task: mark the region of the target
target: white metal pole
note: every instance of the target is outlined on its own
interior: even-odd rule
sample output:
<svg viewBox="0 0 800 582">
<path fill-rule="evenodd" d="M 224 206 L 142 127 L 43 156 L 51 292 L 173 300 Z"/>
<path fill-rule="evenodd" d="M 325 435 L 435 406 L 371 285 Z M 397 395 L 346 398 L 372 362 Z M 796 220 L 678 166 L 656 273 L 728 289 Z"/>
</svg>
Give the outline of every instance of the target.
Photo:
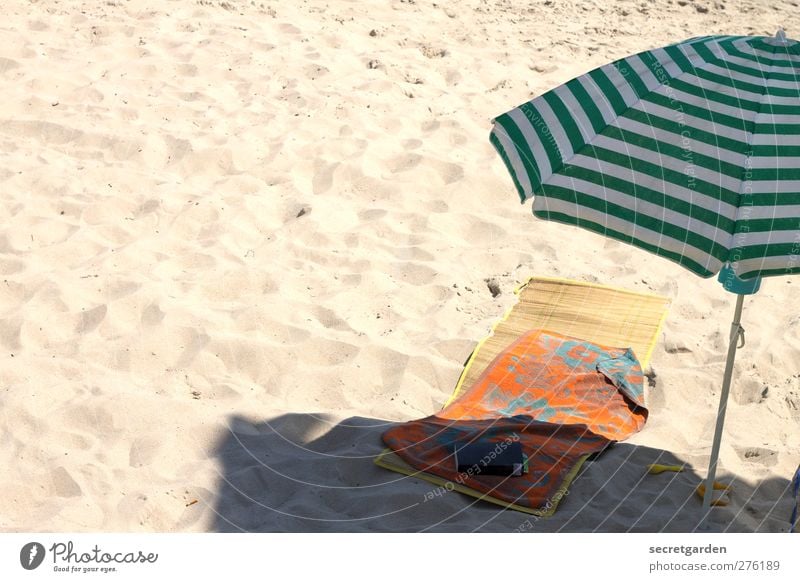
<svg viewBox="0 0 800 582">
<path fill-rule="evenodd" d="M 744 295 L 738 294 L 733 321 L 731 327 L 730 340 L 717 417 L 715 432 L 705 487 L 703 502 L 703 514 L 706 515 L 711 506 L 713 494 L 713 485 L 715 479 L 728 398 L 732 379 L 734 363 L 741 327 L 740 323 L 743 305 Z"/>
</svg>

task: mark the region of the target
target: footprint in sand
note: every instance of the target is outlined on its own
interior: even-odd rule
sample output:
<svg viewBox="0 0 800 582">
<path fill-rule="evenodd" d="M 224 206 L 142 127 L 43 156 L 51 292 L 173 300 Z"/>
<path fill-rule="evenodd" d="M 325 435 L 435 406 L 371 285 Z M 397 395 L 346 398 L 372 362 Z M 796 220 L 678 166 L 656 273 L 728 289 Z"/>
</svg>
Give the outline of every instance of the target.
<svg viewBox="0 0 800 582">
<path fill-rule="evenodd" d="M 422 207 L 429 213 L 445 213 L 449 211 L 449 207 L 448 203 L 443 200 L 430 200 L 423 203 Z"/>
<path fill-rule="evenodd" d="M 236 398 L 240 398 L 242 394 L 236 387 L 229 384 L 215 384 L 209 388 L 201 391 L 201 398 L 211 400 L 223 400 Z"/>
<path fill-rule="evenodd" d="M 646 400 L 650 409 L 658 410 L 663 408 L 666 404 L 666 399 L 663 387 L 659 385 L 658 375 L 654 368 L 648 367 L 644 372 L 645 380 Z"/>
<path fill-rule="evenodd" d="M 107 284 L 104 289 L 104 295 L 107 300 L 115 300 L 132 294 L 139 290 L 141 283 L 135 281 L 125 280 L 118 280 L 116 281 L 112 281 Z"/>
<path fill-rule="evenodd" d="M 97 328 L 106 316 L 107 312 L 107 305 L 98 305 L 100 306 L 82 312 L 78 323 L 76 327 L 76 333 L 83 334 L 89 333 Z"/>
<path fill-rule="evenodd" d="M 23 323 L 23 318 L 10 316 L 4 319 L 0 319 L 0 343 L 5 348 L 11 351 L 19 350 L 21 346 L 20 341 L 21 328 Z"/>
<path fill-rule="evenodd" d="M 748 463 L 753 463 L 761 465 L 765 467 L 770 467 L 776 465 L 778 461 L 778 456 L 777 451 L 760 447 L 734 447 L 737 453 L 742 460 Z"/>
<path fill-rule="evenodd" d="M 450 184 L 462 179 L 464 176 L 464 171 L 462 166 L 455 163 L 436 161 L 432 161 L 431 164 L 440 176 L 444 184 Z"/>
<path fill-rule="evenodd" d="M 736 403 L 742 405 L 756 403 L 760 402 L 765 388 L 764 384 L 755 378 L 744 376 L 740 376 L 734 384 L 731 391 L 732 397 Z"/>
<path fill-rule="evenodd" d="M 0 132 L 12 135 L 17 135 L 36 139 L 46 144 L 57 145 L 62 145 L 76 140 L 85 135 L 83 131 L 60 124 L 42 121 L 5 121 L 0 124 Z"/>
<path fill-rule="evenodd" d="M 325 193 L 331 188 L 333 179 L 333 173 L 339 165 L 339 163 L 327 163 L 321 160 L 315 160 L 314 165 L 314 173 L 312 179 L 312 190 L 315 195 Z"/>
<path fill-rule="evenodd" d="M 181 92 L 176 95 L 183 101 L 192 102 L 202 100 L 208 100 L 202 93 L 195 91 L 189 92 Z"/>
<path fill-rule="evenodd" d="M 402 147 L 407 150 L 417 149 L 422 146 L 424 142 L 418 139 L 407 139 L 402 142 Z"/>
<path fill-rule="evenodd" d="M 371 202 L 375 202 L 379 200 L 387 200 L 395 198 L 395 187 L 387 185 L 386 181 L 366 176 L 355 178 L 351 183 L 350 188 L 353 194 Z"/>
<path fill-rule="evenodd" d="M 389 268 L 389 273 L 396 279 L 415 285 L 426 285 L 433 282 L 438 274 L 437 270 L 429 266 L 412 262 L 403 261 L 392 263 Z"/>
<path fill-rule="evenodd" d="M 73 449 L 81 451 L 85 451 L 90 449 L 92 445 L 92 440 L 78 433 L 66 432 L 61 432 L 58 437 L 58 441 L 63 449 Z"/>
<path fill-rule="evenodd" d="M 313 80 L 324 76 L 328 74 L 329 70 L 325 67 L 317 64 L 311 64 L 303 68 L 303 72 L 305 77 Z M 314 60 L 320 56 L 317 52 L 312 55 L 307 55 L 307 58 Z"/>
<path fill-rule="evenodd" d="M 81 87 L 72 94 L 73 99 L 85 103 L 100 103 L 104 101 L 105 97 L 103 93 L 91 87 Z"/>
<path fill-rule="evenodd" d="M 50 28 L 47 23 L 40 20 L 28 20 L 28 30 L 37 30 L 35 31 L 49 30 Z"/>
<path fill-rule="evenodd" d="M 359 221 L 363 222 L 375 220 L 378 220 L 387 215 L 387 211 L 383 209 L 368 209 L 358 213 L 358 217 Z"/>
<path fill-rule="evenodd" d="M 149 304 L 143 311 L 141 317 L 141 322 L 143 326 L 150 327 L 155 326 L 161 323 L 165 316 L 165 313 L 160 308 L 158 304 Z"/>
<path fill-rule="evenodd" d="M 280 100 L 288 102 L 292 108 L 298 111 L 304 109 L 309 103 L 304 99 L 300 93 L 296 91 L 291 91 L 285 90 L 280 92 L 279 97 Z"/>
<path fill-rule="evenodd" d="M 192 153 L 192 143 L 187 139 L 179 138 L 168 135 L 164 135 L 162 138 L 166 147 L 167 159 L 170 163 L 179 161 L 186 155 Z"/>
<path fill-rule="evenodd" d="M 421 155 L 413 153 L 406 153 L 389 159 L 385 161 L 385 165 L 388 171 L 393 174 L 409 171 L 418 166 L 423 159 Z"/>
<path fill-rule="evenodd" d="M 42 434 L 46 434 L 49 428 L 47 422 L 26 412 L 24 409 L 20 409 L 13 415 L 5 415 L 3 429 L 4 433 L 4 438 L 9 438 L 10 442 L 21 443 L 35 442 Z"/>
<path fill-rule="evenodd" d="M 5 234 L 0 234 L 0 253 L 12 253 L 17 252 L 14 244 L 10 241 L 8 236 Z M 12 216 L 17 213 L 14 211 L 12 211 Z"/>
<path fill-rule="evenodd" d="M 112 415 L 104 406 L 93 406 L 82 404 L 73 404 L 66 412 L 64 416 L 66 426 L 72 426 L 80 430 L 84 430 L 88 427 L 92 427 L 94 434 L 100 435 L 113 433 L 115 429 Z"/>
<path fill-rule="evenodd" d="M 371 346 L 364 349 L 363 354 L 364 359 L 370 361 L 380 363 L 379 367 L 380 371 L 380 379 L 379 390 L 383 393 L 392 393 L 398 390 L 401 385 L 410 357 L 406 354 L 392 349 L 375 346 Z"/>
<path fill-rule="evenodd" d="M 279 29 L 282 33 L 289 34 L 299 34 L 302 32 L 299 28 L 292 24 L 288 23 L 279 23 Z"/>
<path fill-rule="evenodd" d="M 342 331 L 353 331 L 352 327 L 343 319 L 336 314 L 333 310 L 320 306 L 313 306 L 311 309 L 311 313 L 324 328 Z"/>
<path fill-rule="evenodd" d="M 436 393 L 449 395 L 453 392 L 452 375 L 456 367 L 455 363 L 447 362 L 453 369 L 448 369 L 436 364 L 431 357 L 412 356 L 407 363 L 404 376 L 403 385 L 405 393 L 413 395 L 424 394 L 430 397 Z"/>
<path fill-rule="evenodd" d="M 17 68 L 20 66 L 18 62 L 12 59 L 4 58 L 0 57 L 0 75 L 2 75 L 13 69 Z"/>
<path fill-rule="evenodd" d="M 441 124 L 438 120 L 431 120 L 422 123 L 421 128 L 424 133 L 429 133 L 437 130 L 440 128 Z"/>
<path fill-rule="evenodd" d="M 301 351 L 304 355 L 304 364 L 322 366 L 336 366 L 344 364 L 354 358 L 359 353 L 359 347 L 355 345 L 343 342 L 321 338 L 314 338 L 303 343 L 301 347 Z"/>
<path fill-rule="evenodd" d="M 134 211 L 134 215 L 138 218 L 146 215 L 151 213 L 155 211 L 159 208 L 161 204 L 159 200 L 155 199 L 148 199 L 143 203 Z"/>
<path fill-rule="evenodd" d="M 187 488 L 192 492 L 192 496 L 198 499 L 200 503 L 187 506 L 179 519 L 175 524 L 173 531 L 189 531 L 190 526 L 202 520 L 206 519 L 206 513 L 213 504 L 213 500 L 216 494 L 203 487 L 195 485 L 191 485 Z"/>
<path fill-rule="evenodd" d="M 153 437 L 140 437 L 132 441 L 129 452 L 129 465 L 132 467 L 140 467 L 151 464 L 156 455 L 161 447 L 161 441 Z"/>
<path fill-rule="evenodd" d="M 197 66 L 192 64 L 187 63 L 183 63 L 176 66 L 176 72 L 180 75 L 184 76 L 193 77 L 197 76 L 199 70 Z"/>
<path fill-rule="evenodd" d="M 617 243 L 621 246 L 617 247 L 613 250 L 604 253 L 603 257 L 614 264 L 613 270 L 616 271 L 616 275 L 629 275 L 636 272 L 636 268 L 631 265 L 631 255 L 626 248 L 622 247 L 622 243 Z"/>
<path fill-rule="evenodd" d="M 471 340 L 461 339 L 449 339 L 436 342 L 432 348 L 446 359 L 458 362 L 465 362 L 473 352 L 476 346 L 475 342 Z"/>
<path fill-rule="evenodd" d="M 180 335 L 179 344 L 180 356 L 174 366 L 179 369 L 188 367 L 202 350 L 207 346 L 210 340 L 210 336 L 203 332 L 199 332 L 192 328 L 182 328 Z"/>
<path fill-rule="evenodd" d="M 195 273 L 203 271 L 209 271 L 215 269 L 217 265 L 217 257 L 204 253 L 199 253 L 187 252 L 178 256 L 173 262 L 176 267 L 188 273 Z M 219 280 L 208 282 L 208 289 L 217 289 L 221 284 L 224 288 L 225 273 Z M 206 232 L 206 228 L 210 228 L 210 225 L 199 232 L 197 240 L 204 240 L 202 234 Z"/>
<path fill-rule="evenodd" d="M 396 258 L 406 261 L 420 261 L 427 262 L 432 261 L 436 258 L 433 254 L 426 251 L 420 247 L 414 246 L 403 247 L 397 246 L 393 246 L 385 249 Z"/>
<path fill-rule="evenodd" d="M 453 86 L 458 84 L 462 80 L 462 76 L 460 71 L 456 69 L 450 69 L 445 75 L 445 81 L 448 86 Z"/>
<path fill-rule="evenodd" d="M 59 497 L 77 497 L 82 495 L 82 489 L 72 476 L 63 466 L 59 466 L 50 472 L 50 481 L 52 486 L 53 494 Z"/>
<path fill-rule="evenodd" d="M 442 214 L 444 221 L 439 223 L 438 229 L 441 230 L 449 225 L 453 232 L 466 241 L 475 245 L 495 245 L 500 241 L 508 236 L 508 231 L 491 222 L 486 221 L 473 215 L 464 215 Z"/>
<path fill-rule="evenodd" d="M 468 143 L 468 139 L 465 134 L 461 133 L 452 132 L 449 136 L 449 140 L 451 145 L 456 146 L 463 146 Z"/>
<path fill-rule="evenodd" d="M 258 384 L 266 384 L 286 374 L 287 369 L 296 365 L 292 360 L 288 360 L 275 353 L 276 350 L 267 348 L 261 343 L 256 344 L 251 341 L 233 339 L 215 340 L 210 341 L 205 351 L 220 359 L 227 371 L 248 379 L 248 381 Z"/>
<path fill-rule="evenodd" d="M 225 175 L 235 173 L 238 171 L 235 167 L 231 149 L 226 147 L 212 147 L 189 153 L 185 156 L 180 165 L 183 176 L 214 175 Z"/>
<path fill-rule="evenodd" d="M 413 294 L 414 302 L 407 306 L 411 314 L 422 316 L 432 315 L 438 312 L 441 308 L 443 303 L 455 296 L 456 292 L 453 288 L 447 285 L 441 285 L 433 284 L 416 288 Z"/>
</svg>

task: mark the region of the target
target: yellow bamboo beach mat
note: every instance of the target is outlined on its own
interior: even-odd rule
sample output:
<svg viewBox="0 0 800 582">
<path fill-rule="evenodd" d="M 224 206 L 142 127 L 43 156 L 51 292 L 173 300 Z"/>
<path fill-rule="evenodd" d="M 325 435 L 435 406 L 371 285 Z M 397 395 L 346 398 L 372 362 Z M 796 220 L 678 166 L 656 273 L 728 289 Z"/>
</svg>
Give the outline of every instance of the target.
<svg viewBox="0 0 800 582">
<path fill-rule="evenodd" d="M 389 446 L 375 461 L 381 467 L 427 481 L 438 486 L 425 495 L 454 490 L 511 509 L 546 517 L 552 515 L 586 459 L 616 440 L 623 440 L 643 426 L 647 415 L 644 405 L 640 362 L 648 361 L 668 305 L 665 298 L 575 281 L 534 278 L 516 290 L 519 301 L 494 328 L 491 335 L 479 343 L 468 362 L 449 403 L 436 415 L 395 427 L 383 435 Z M 476 480 L 453 479 L 442 443 L 464 438 L 500 441 L 513 433 L 534 456 L 529 457 L 531 473 L 542 473 L 523 493 L 514 491 L 525 481 L 508 480 L 499 487 Z M 503 380 L 506 371 L 520 363 L 519 354 L 532 357 L 538 353 L 539 364 L 533 363 L 530 370 L 516 369 L 520 375 L 514 383 Z M 541 361 L 548 360 L 547 370 L 553 369 L 554 357 L 562 362 L 561 370 L 535 388 L 528 379 L 541 377 Z M 395 452 L 414 459 L 415 468 Z M 529 406 L 521 400 L 532 400 Z"/>
<path fill-rule="evenodd" d="M 454 391 L 446 404 L 450 404 L 467 388 L 473 385 L 488 364 L 510 345 L 530 329 L 545 329 L 605 346 L 631 347 L 642 369 L 646 371 L 661 327 L 666 316 L 669 300 L 662 296 L 640 293 L 608 286 L 565 279 L 533 277 L 514 291 L 519 300 L 493 328 L 490 334 L 480 342 L 467 362 Z"/>
</svg>

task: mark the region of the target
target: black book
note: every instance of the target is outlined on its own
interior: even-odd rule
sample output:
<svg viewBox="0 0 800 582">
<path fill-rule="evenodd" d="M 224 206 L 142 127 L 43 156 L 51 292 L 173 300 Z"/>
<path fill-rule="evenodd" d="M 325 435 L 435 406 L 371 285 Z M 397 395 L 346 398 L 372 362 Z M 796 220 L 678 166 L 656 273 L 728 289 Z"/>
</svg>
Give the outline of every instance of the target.
<svg viewBox="0 0 800 582">
<path fill-rule="evenodd" d="M 462 473 L 466 472 L 472 476 L 484 475 L 519 476 L 526 472 L 526 460 L 520 443 L 516 441 L 510 442 L 506 441 L 496 442 L 475 441 L 471 443 L 457 443 L 453 446 L 457 470 Z"/>
</svg>

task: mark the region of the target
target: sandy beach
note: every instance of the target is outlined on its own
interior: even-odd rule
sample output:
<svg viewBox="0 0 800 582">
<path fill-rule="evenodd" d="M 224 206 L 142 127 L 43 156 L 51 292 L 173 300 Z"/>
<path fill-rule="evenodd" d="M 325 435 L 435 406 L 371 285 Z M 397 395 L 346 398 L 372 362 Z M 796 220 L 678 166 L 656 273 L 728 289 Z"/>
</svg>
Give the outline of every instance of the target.
<svg viewBox="0 0 800 582">
<path fill-rule="evenodd" d="M 0 531 L 208 532 L 213 531 L 693 531 L 701 513 L 694 489 L 706 472 L 735 297 L 713 279 L 700 279 L 677 265 L 586 231 L 536 219 L 517 197 L 512 181 L 488 140 L 492 118 L 586 71 L 632 53 L 707 34 L 772 35 L 782 25 L 790 37 L 800 38 L 798 3 L 791 0 L 542 1 L 240 1 L 5 0 L 0 35 L 0 378 Z M 553 518 L 538 520 L 451 492 L 428 500 L 433 485 L 374 466 L 386 427 L 437 412 L 453 391 L 468 356 L 515 300 L 514 288 L 534 275 L 602 283 L 669 296 L 672 303 L 652 359 L 656 385 L 645 387 L 650 416 L 644 430 L 586 466 Z M 800 458 L 800 278 L 777 277 L 745 301 L 746 345 L 738 354 L 717 479 L 734 484 L 729 506 L 713 510 L 712 531 L 787 531 L 792 504 L 787 487 Z M 689 464 L 682 474 L 645 476 L 644 466 L 652 462 Z"/>
</svg>

